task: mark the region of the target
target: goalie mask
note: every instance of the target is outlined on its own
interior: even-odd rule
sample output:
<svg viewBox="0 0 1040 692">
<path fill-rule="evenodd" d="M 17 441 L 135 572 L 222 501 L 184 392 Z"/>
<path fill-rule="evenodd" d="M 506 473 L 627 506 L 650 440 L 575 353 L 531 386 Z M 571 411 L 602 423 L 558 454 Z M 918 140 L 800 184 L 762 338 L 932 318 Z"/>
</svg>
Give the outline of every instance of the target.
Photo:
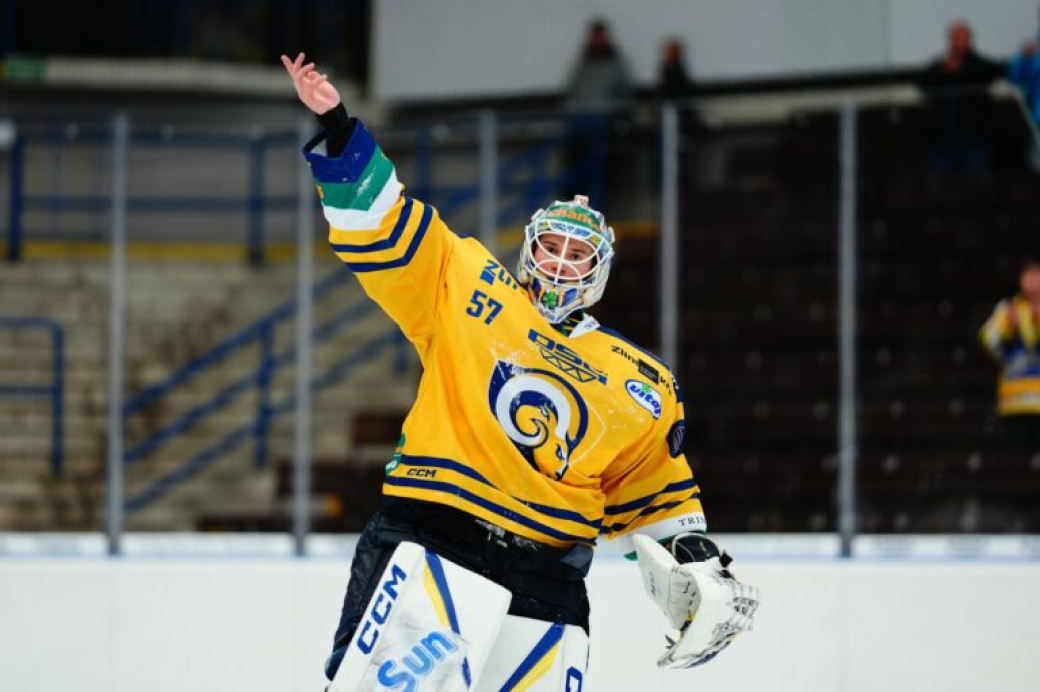
<svg viewBox="0 0 1040 692">
<path fill-rule="evenodd" d="M 525 230 L 525 237 L 517 272 L 518 282 L 530 288 L 535 306 L 550 323 L 557 324 L 575 310 L 593 305 L 601 298 L 609 273 L 613 254 L 614 232 L 607 226 L 601 213 L 589 207 L 587 196 L 577 196 L 570 202 L 556 201 L 546 209 L 535 213 Z"/>
</svg>

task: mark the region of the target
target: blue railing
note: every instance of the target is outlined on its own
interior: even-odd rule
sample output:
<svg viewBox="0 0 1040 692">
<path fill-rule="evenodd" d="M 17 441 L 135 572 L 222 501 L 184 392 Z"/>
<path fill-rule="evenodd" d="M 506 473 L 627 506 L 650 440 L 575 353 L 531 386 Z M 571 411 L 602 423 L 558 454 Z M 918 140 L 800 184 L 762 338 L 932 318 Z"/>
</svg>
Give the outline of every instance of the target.
<svg viewBox="0 0 1040 692">
<path fill-rule="evenodd" d="M 295 408 L 295 395 L 288 396 L 276 404 L 271 400 L 271 383 L 278 368 L 292 362 L 295 356 L 295 344 L 275 354 L 274 333 L 277 326 L 295 315 L 296 302 L 292 299 L 254 323 L 183 366 L 165 380 L 136 394 L 124 407 L 124 420 L 146 409 L 172 390 L 185 384 L 242 349 L 259 344 L 260 356 L 256 369 L 228 385 L 203 403 L 197 405 L 126 450 L 124 460 L 126 464 L 136 463 L 154 453 L 170 440 L 193 429 L 206 418 L 229 405 L 241 395 L 254 390 L 258 392 L 257 412 L 253 421 L 238 427 L 125 502 L 128 512 L 138 511 L 250 439 L 254 441 L 254 463 L 261 468 L 268 461 L 267 434 L 274 419 Z M 550 155 L 565 141 L 561 136 L 540 143 L 506 159 L 499 169 L 498 186 L 520 193 L 499 212 L 499 223 L 508 223 L 537 207 L 551 190 L 582 175 L 585 171 L 565 170 L 555 177 L 545 175 Z M 311 391 L 319 391 L 339 381 L 357 367 L 374 358 L 387 348 L 401 346 L 405 340 L 394 326 L 358 347 L 311 380 Z M 319 344 L 336 335 L 340 330 L 375 310 L 376 304 L 362 297 L 316 329 L 311 337 Z M 426 186 L 427 195 L 437 201 L 441 215 L 448 216 L 479 199 L 479 183 L 441 190 Z M 313 294 L 315 303 L 328 296 L 331 290 L 346 281 L 351 273 L 342 267 L 314 285 Z M 530 175 L 524 182 L 516 179 L 524 173 Z M 593 163 L 584 163 L 584 168 L 595 169 Z"/>
<path fill-rule="evenodd" d="M 163 130 L 133 133 L 129 144 L 139 147 L 245 151 L 248 155 L 248 171 L 247 188 L 242 195 L 218 197 L 166 197 L 132 196 L 126 201 L 130 212 L 159 212 L 173 214 L 246 214 L 248 234 L 246 241 L 248 261 L 256 266 L 265 260 L 264 220 L 268 211 L 288 211 L 295 208 L 296 200 L 293 195 L 270 195 L 265 192 L 266 154 L 274 148 L 296 147 L 296 135 L 292 132 L 267 133 L 263 132 L 247 135 L 184 133 L 172 135 Z M 74 137 L 59 129 L 48 129 L 27 134 L 19 133 L 13 141 L 10 157 L 8 226 L 6 255 L 9 262 L 22 259 L 24 240 L 24 215 L 29 211 L 107 213 L 112 205 L 109 194 L 80 195 L 72 196 L 64 193 L 26 194 L 24 187 L 25 150 L 30 143 L 39 147 L 60 147 L 72 144 L 96 147 L 110 147 L 112 134 L 106 127 L 93 126 L 75 129 Z"/>
<path fill-rule="evenodd" d="M 171 439 L 194 428 L 207 417 L 229 405 L 240 396 L 256 388 L 259 394 L 257 412 L 251 431 L 256 444 L 255 462 L 258 467 L 265 466 L 267 455 L 267 434 L 274 415 L 271 400 L 271 384 L 278 368 L 293 360 L 294 347 L 281 354 L 275 354 L 275 331 L 280 324 L 292 318 L 296 310 L 296 301 L 285 302 L 267 315 L 183 366 L 159 383 L 140 392 L 128 400 L 123 407 L 124 420 L 156 404 L 163 396 L 193 380 L 213 367 L 217 366 L 242 349 L 255 345 L 260 346 L 260 358 L 255 370 L 225 387 L 206 401 L 193 407 L 171 422 L 159 428 L 124 452 L 124 463 L 133 464 L 155 452 Z M 374 304 L 363 300 L 342 311 L 315 330 L 313 337 L 318 342 L 326 340 L 344 324 L 354 320 L 373 310 Z M 314 300 L 318 301 L 351 277 L 345 267 L 335 271 L 314 285 L 312 289 Z"/>
<path fill-rule="evenodd" d="M 64 355 L 64 331 L 60 324 L 50 319 L 39 317 L 8 317 L 0 316 L 0 330 L 38 330 L 50 333 L 52 345 L 52 363 L 51 383 L 47 385 L 6 384 L 0 383 L 0 396 L 9 397 L 21 397 L 39 399 L 50 399 L 52 418 L 51 433 L 51 451 L 50 460 L 52 472 L 55 476 L 61 476 L 63 472 L 63 453 Z"/>
<path fill-rule="evenodd" d="M 265 221 L 269 212 L 285 212 L 295 208 L 296 200 L 292 195 L 268 194 L 265 189 L 267 177 L 267 154 L 278 149 L 293 149 L 298 145 L 296 132 L 257 132 L 246 135 L 176 132 L 166 129 L 133 132 L 130 142 L 135 147 L 246 151 L 248 159 L 247 179 L 242 194 L 227 196 L 129 196 L 127 202 L 128 211 L 169 214 L 196 213 L 244 215 L 246 220 L 246 256 L 252 265 L 262 264 L 266 256 Z M 17 133 L 10 152 L 6 254 L 9 262 L 21 261 L 26 236 L 24 224 L 27 211 L 72 212 L 103 215 L 110 211 L 111 197 L 107 194 L 26 193 L 24 176 L 27 146 L 58 148 L 71 145 L 95 147 L 109 147 L 112 134 L 104 125 L 71 128 L 49 128 Z M 577 164 L 554 180 L 545 176 L 551 154 L 566 142 L 567 134 L 558 134 L 534 145 L 512 157 L 500 167 L 500 187 L 507 193 L 518 184 L 513 176 L 524 171 L 536 171 L 536 178 L 522 185 L 523 194 L 509 207 L 503 209 L 499 219 L 509 220 L 544 203 L 546 194 L 564 178 L 587 181 L 586 190 L 593 199 L 598 199 L 602 190 L 602 147 L 593 147 L 584 163 Z M 412 188 L 416 197 L 431 202 L 447 216 L 479 196 L 479 184 L 447 188 L 434 186 L 435 143 L 431 126 L 416 127 L 413 151 L 417 163 Z"/>
</svg>

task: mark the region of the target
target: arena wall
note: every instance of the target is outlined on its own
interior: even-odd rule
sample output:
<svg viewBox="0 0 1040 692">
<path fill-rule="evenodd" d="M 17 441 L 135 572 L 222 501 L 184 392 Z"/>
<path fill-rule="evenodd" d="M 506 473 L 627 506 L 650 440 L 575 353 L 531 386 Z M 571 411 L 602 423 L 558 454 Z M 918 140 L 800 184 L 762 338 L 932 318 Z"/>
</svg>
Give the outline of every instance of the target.
<svg viewBox="0 0 1040 692">
<path fill-rule="evenodd" d="M 755 630 L 706 667 L 690 671 L 657 671 L 653 662 L 663 645 L 663 621 L 642 591 L 636 566 L 618 557 L 604 556 L 595 563 L 590 580 L 593 615 L 591 668 L 585 689 L 600 692 L 695 689 L 734 692 L 864 692 L 912 690 L 1032 692 L 1040 679 L 1040 660 L 1035 650 L 1040 637 L 1040 601 L 1035 594 L 1040 565 L 1036 559 L 991 560 L 761 559 L 738 560 L 739 576 L 762 587 L 764 601 Z M 322 665 L 338 615 L 348 564 L 343 558 L 280 559 L 66 558 L 8 556 L 0 561 L 0 689 L 16 691 L 136 692 L 246 690 L 252 692 L 322 690 Z"/>
</svg>

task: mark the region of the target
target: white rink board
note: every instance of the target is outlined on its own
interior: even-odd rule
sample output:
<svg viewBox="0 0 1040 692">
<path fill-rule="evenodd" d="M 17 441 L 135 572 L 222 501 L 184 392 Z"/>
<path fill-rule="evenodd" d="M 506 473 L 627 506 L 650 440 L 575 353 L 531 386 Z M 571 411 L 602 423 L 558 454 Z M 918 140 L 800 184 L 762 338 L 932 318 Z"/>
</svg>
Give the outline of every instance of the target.
<svg viewBox="0 0 1040 692">
<path fill-rule="evenodd" d="M 913 690 L 1032 692 L 1040 688 L 1040 600 L 1034 588 L 1040 581 L 1040 561 L 1033 559 L 962 560 L 925 558 L 913 560 L 800 558 L 738 559 L 737 574 L 763 588 L 764 601 L 756 629 L 706 667 L 690 671 L 659 671 L 652 665 L 663 642 L 663 622 L 643 593 L 635 565 L 605 554 L 596 561 L 590 581 L 593 616 L 592 654 L 585 692 L 701 689 L 731 692 L 865 692 Z M 0 690 L 48 692 L 318 691 L 323 689 L 322 665 L 337 620 L 349 564 L 347 560 L 272 558 L 4 558 L 0 558 Z"/>
</svg>

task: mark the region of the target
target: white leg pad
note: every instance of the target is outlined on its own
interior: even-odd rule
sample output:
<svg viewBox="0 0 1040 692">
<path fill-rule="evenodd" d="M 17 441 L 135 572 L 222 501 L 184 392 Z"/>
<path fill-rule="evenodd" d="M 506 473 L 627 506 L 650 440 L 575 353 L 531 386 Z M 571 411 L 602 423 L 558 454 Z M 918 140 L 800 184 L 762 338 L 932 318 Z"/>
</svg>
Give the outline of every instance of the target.
<svg viewBox="0 0 1040 692">
<path fill-rule="evenodd" d="M 588 636 L 579 626 L 557 624 L 511 615 L 507 615 L 497 640 L 475 688 L 475 692 L 582 692 L 588 657 Z"/>
<path fill-rule="evenodd" d="M 493 644 L 497 641 L 512 597 L 506 589 L 415 544 L 403 542 L 394 551 L 328 692 L 370 692 L 374 690 L 391 690 L 403 692 L 469 692 L 480 679 Z"/>
</svg>

